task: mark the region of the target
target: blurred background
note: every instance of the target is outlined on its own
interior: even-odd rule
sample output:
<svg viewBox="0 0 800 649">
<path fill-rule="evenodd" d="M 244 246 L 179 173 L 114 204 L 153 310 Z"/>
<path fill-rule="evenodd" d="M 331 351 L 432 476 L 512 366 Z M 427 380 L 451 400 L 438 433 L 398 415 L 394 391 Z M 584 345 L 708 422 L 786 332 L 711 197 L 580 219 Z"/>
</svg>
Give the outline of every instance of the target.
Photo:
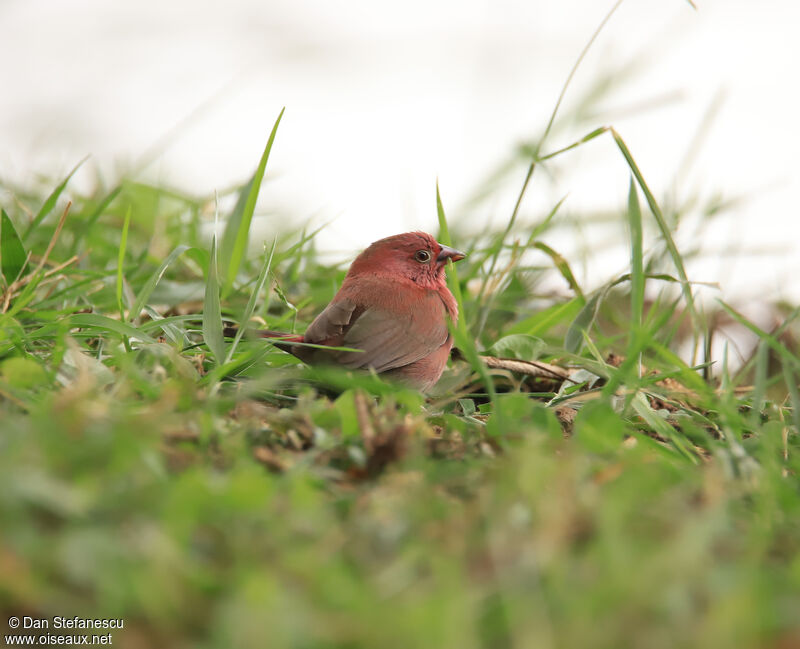
<svg viewBox="0 0 800 649">
<path fill-rule="evenodd" d="M 190 1 L 111 3 L 100 0 L 3 0 L 0 4 L 0 64 L 4 88 L 0 111 L 0 179 L 11 184 L 55 183 L 86 155 L 90 156 L 69 186 L 83 192 L 126 175 L 208 197 L 244 180 L 254 169 L 276 116 L 286 106 L 261 193 L 254 244 L 294 222 L 325 226 L 317 241 L 331 255 L 344 260 L 374 239 L 408 229 L 436 230 L 435 185 L 438 178 L 450 224 L 463 232 L 507 222 L 528 166 L 521 145 L 537 144 L 574 62 L 614 3 L 591 0 L 516 2 L 408 0 L 404 3 L 236 0 L 220 3 Z M 658 199 L 677 222 L 679 248 L 691 252 L 690 279 L 720 283 L 725 297 L 744 304 L 761 300 L 800 299 L 797 200 L 800 184 L 796 124 L 800 108 L 796 78 L 800 5 L 779 0 L 698 0 L 696 10 L 683 0 L 625 0 L 600 35 L 573 78 L 543 153 L 565 146 L 599 126 L 613 125 L 625 140 Z M 607 134 L 560 158 L 534 177 L 519 216 L 525 222 L 540 219 L 566 196 L 558 218 L 584 220 L 587 227 L 549 234 L 548 243 L 567 256 L 586 287 L 598 286 L 627 266 L 623 211 L 630 173 L 611 137 Z M 607 215 L 618 223 L 612 230 L 593 228 Z"/>
</svg>

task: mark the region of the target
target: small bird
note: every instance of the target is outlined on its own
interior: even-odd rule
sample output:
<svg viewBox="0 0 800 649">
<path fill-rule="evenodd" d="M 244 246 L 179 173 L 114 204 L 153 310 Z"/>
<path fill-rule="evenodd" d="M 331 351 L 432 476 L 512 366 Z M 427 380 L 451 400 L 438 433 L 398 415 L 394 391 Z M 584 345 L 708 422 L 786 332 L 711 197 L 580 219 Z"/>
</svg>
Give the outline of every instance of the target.
<svg viewBox="0 0 800 649">
<path fill-rule="evenodd" d="M 353 261 L 339 290 L 330 303 L 314 320 L 303 335 L 282 334 L 274 331 L 258 331 L 261 337 L 281 339 L 275 344 L 308 364 L 331 363 L 354 369 L 371 369 L 415 389 L 427 391 L 439 380 L 448 359 L 453 341 L 448 329 L 448 320 L 458 321 L 457 302 L 445 283 L 445 266 L 448 260 L 455 262 L 465 258 L 465 254 L 437 242 L 431 235 L 421 232 L 410 232 L 385 238 L 373 243 Z M 334 347 L 346 347 L 359 350 L 350 352 L 301 346 L 293 343 L 306 343 Z"/>
</svg>

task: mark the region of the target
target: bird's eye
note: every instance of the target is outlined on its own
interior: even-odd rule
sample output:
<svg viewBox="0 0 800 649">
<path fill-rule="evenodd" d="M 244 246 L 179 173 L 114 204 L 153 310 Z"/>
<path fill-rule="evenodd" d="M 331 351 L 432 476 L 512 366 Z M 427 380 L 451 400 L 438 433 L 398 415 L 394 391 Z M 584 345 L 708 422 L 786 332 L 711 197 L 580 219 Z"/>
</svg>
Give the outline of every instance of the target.
<svg viewBox="0 0 800 649">
<path fill-rule="evenodd" d="M 427 250 L 423 249 L 416 252 L 414 257 L 418 262 L 423 263 L 427 263 L 431 258 L 431 253 Z"/>
</svg>

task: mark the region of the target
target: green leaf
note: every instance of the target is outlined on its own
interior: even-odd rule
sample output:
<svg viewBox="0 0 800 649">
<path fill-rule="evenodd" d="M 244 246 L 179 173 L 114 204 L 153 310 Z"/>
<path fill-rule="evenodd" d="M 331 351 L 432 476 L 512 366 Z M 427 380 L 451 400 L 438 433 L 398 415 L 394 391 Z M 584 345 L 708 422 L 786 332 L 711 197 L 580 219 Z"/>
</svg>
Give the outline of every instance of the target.
<svg viewBox="0 0 800 649">
<path fill-rule="evenodd" d="M 502 438 L 510 435 L 522 433 L 527 429 L 533 412 L 542 406 L 521 393 L 498 394 L 493 403 L 491 416 L 486 423 L 486 431 L 489 436 L 497 438 Z"/>
<path fill-rule="evenodd" d="M 627 431 L 627 427 L 625 423 L 606 400 L 593 399 L 587 402 L 577 413 L 574 423 L 574 439 L 588 451 L 594 453 L 606 453 L 618 450 Z"/>
<path fill-rule="evenodd" d="M 23 238 L 26 239 L 30 234 L 51 212 L 70 179 L 90 156 L 86 156 L 76 165 L 46 199 L 39 211 L 27 228 L 24 233 Z"/>
<path fill-rule="evenodd" d="M 0 363 L 0 378 L 9 385 L 18 388 L 25 389 L 47 384 L 49 380 L 46 372 L 42 366 L 36 361 L 29 357 L 13 357 L 5 360 Z"/>
<path fill-rule="evenodd" d="M 578 354 L 584 341 L 584 332 L 588 332 L 595 320 L 601 301 L 605 296 L 606 292 L 606 288 L 602 288 L 595 291 L 591 298 L 588 300 L 570 326 L 565 336 L 564 347 L 568 352 Z"/>
<path fill-rule="evenodd" d="M 225 359 L 224 349 L 225 349 L 222 325 L 216 247 L 216 236 L 212 240 L 211 257 L 205 291 L 202 324 L 203 337 L 215 360 L 218 364 L 222 364 Z"/>
<path fill-rule="evenodd" d="M 506 357 L 529 361 L 533 361 L 538 359 L 545 345 L 544 341 L 539 338 L 525 334 L 512 334 L 499 339 L 489 348 L 488 352 L 492 355 L 499 357 Z"/>
<path fill-rule="evenodd" d="M 582 300 L 576 297 L 567 302 L 554 304 L 543 309 L 529 317 L 516 323 L 506 330 L 508 334 L 524 333 L 533 336 L 542 336 L 546 334 L 559 324 L 569 322 L 576 317 L 584 305 Z"/>
<path fill-rule="evenodd" d="M 23 244 L 7 213 L 2 209 L 0 224 L 0 269 L 8 284 L 11 284 L 20 274 L 25 265 L 27 257 Z"/>
<path fill-rule="evenodd" d="M 334 403 L 339 416 L 341 428 L 341 434 L 344 439 L 357 438 L 360 434 L 360 429 L 355 402 L 355 394 L 353 390 L 347 390 L 340 395 Z"/>
<path fill-rule="evenodd" d="M 220 247 L 221 261 L 224 272 L 224 286 L 223 293 L 227 295 L 233 284 L 246 251 L 251 221 L 268 160 L 278 127 L 284 112 L 285 108 L 280 111 L 272 130 L 258 166 L 252 177 L 243 187 L 233 211 L 227 222 Z"/>
</svg>

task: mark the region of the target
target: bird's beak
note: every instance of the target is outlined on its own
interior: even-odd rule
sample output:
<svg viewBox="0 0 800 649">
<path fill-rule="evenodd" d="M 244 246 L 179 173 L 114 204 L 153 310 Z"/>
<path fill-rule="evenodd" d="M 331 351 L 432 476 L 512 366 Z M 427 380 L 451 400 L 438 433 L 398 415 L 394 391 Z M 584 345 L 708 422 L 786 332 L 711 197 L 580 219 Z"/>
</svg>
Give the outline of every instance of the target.
<svg viewBox="0 0 800 649">
<path fill-rule="evenodd" d="M 440 252 L 437 257 L 437 262 L 441 263 L 445 263 L 449 258 L 454 262 L 464 259 L 466 256 L 465 254 L 459 251 L 447 246 L 439 244 L 440 246 Z"/>
</svg>

